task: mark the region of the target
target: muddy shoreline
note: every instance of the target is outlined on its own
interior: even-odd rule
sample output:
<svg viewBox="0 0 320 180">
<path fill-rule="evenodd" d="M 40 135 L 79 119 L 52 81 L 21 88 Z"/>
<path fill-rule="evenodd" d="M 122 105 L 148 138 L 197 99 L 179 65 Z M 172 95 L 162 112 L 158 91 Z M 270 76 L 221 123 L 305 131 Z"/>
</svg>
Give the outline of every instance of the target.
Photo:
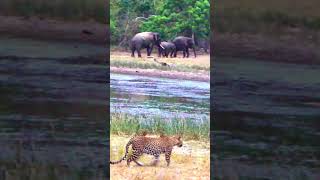
<svg viewBox="0 0 320 180">
<path fill-rule="evenodd" d="M 128 68 L 120 67 L 122 68 L 114 67 L 110 67 L 110 72 L 113 73 L 123 74 L 136 75 L 141 75 L 150 77 L 167 78 L 174 79 L 189 80 L 206 82 L 210 82 L 210 78 L 209 74 L 207 75 L 199 73 L 178 72 L 176 71 L 163 71 L 155 69 L 146 69 L 132 68 Z"/>
</svg>

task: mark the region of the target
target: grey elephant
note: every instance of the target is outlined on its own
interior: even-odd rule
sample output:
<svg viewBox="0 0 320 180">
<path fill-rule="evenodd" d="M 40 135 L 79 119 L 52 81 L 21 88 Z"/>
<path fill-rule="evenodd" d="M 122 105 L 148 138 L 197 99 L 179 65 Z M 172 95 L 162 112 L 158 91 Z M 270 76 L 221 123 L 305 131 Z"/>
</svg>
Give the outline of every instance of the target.
<svg viewBox="0 0 320 180">
<path fill-rule="evenodd" d="M 195 43 L 193 39 L 193 38 L 186 37 L 182 36 L 180 36 L 176 37 L 173 41 L 174 45 L 175 43 L 176 49 L 174 55 L 175 58 L 176 56 L 178 51 L 183 51 L 183 57 L 187 57 L 188 59 L 189 55 L 189 48 L 192 48 L 194 52 L 194 55 L 196 58 Z"/>
<path fill-rule="evenodd" d="M 159 50 L 159 58 L 162 54 L 163 57 L 167 57 L 167 59 L 170 53 L 170 58 L 171 56 L 172 58 L 176 48 L 174 43 L 170 42 L 166 42 L 164 41 L 160 43 Z"/>
<path fill-rule="evenodd" d="M 147 50 L 147 55 L 150 56 L 152 52 L 153 48 L 154 45 L 159 46 L 161 41 L 159 33 L 153 32 L 143 32 L 136 34 L 131 40 L 131 45 L 130 43 L 132 54 L 131 56 L 134 57 L 134 52 L 137 51 L 138 55 L 138 57 L 141 57 L 141 49 L 146 48 Z"/>
<path fill-rule="evenodd" d="M 209 40 L 203 39 L 201 39 L 196 42 L 198 42 L 198 46 L 199 48 L 204 50 L 205 53 L 208 53 L 208 50 L 210 50 L 210 44 Z"/>
</svg>

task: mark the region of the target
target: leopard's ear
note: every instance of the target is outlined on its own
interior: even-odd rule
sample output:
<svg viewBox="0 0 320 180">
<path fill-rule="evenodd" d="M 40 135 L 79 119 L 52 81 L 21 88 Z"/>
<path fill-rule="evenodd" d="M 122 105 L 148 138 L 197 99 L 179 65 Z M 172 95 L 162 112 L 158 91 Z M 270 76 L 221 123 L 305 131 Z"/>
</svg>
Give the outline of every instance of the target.
<svg viewBox="0 0 320 180">
<path fill-rule="evenodd" d="M 141 134 L 143 135 L 141 136 L 146 136 L 147 135 L 147 131 L 145 130 L 143 130 Z"/>
<path fill-rule="evenodd" d="M 160 135 L 161 138 L 166 137 L 164 133 L 163 133 L 161 130 Z"/>
</svg>

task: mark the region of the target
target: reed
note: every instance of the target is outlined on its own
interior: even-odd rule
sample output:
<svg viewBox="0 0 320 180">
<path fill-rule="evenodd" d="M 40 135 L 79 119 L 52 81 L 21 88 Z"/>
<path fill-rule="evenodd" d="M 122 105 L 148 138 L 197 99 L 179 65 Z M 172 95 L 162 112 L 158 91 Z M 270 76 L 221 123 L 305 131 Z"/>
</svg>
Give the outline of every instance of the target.
<svg viewBox="0 0 320 180">
<path fill-rule="evenodd" d="M 204 119 L 200 122 L 191 119 L 185 118 L 173 118 L 169 120 L 163 118 L 159 116 L 151 116 L 147 117 L 135 115 L 131 115 L 123 113 L 112 113 L 111 116 L 110 126 L 110 130 L 111 134 L 122 135 L 130 135 L 135 134 L 141 131 L 146 131 L 150 134 L 157 134 L 164 133 L 167 135 L 174 135 L 178 134 L 182 135 L 184 139 L 193 140 L 200 140 L 209 141 L 210 125 L 209 119 Z"/>
</svg>

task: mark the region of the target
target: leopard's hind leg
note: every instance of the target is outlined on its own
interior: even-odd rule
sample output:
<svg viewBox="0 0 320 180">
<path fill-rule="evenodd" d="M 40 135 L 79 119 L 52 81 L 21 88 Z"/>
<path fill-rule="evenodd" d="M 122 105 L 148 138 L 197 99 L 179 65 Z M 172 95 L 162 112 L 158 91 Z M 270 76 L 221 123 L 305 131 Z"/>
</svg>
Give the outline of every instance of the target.
<svg viewBox="0 0 320 180">
<path fill-rule="evenodd" d="M 144 166 L 144 164 L 136 160 L 132 160 L 139 166 Z"/>
<path fill-rule="evenodd" d="M 138 165 L 141 166 L 143 165 L 141 163 L 137 161 L 140 157 L 142 154 L 140 151 L 137 151 L 133 150 L 132 154 L 127 160 L 127 165 L 130 166 L 130 162 L 133 161 Z"/>
</svg>

